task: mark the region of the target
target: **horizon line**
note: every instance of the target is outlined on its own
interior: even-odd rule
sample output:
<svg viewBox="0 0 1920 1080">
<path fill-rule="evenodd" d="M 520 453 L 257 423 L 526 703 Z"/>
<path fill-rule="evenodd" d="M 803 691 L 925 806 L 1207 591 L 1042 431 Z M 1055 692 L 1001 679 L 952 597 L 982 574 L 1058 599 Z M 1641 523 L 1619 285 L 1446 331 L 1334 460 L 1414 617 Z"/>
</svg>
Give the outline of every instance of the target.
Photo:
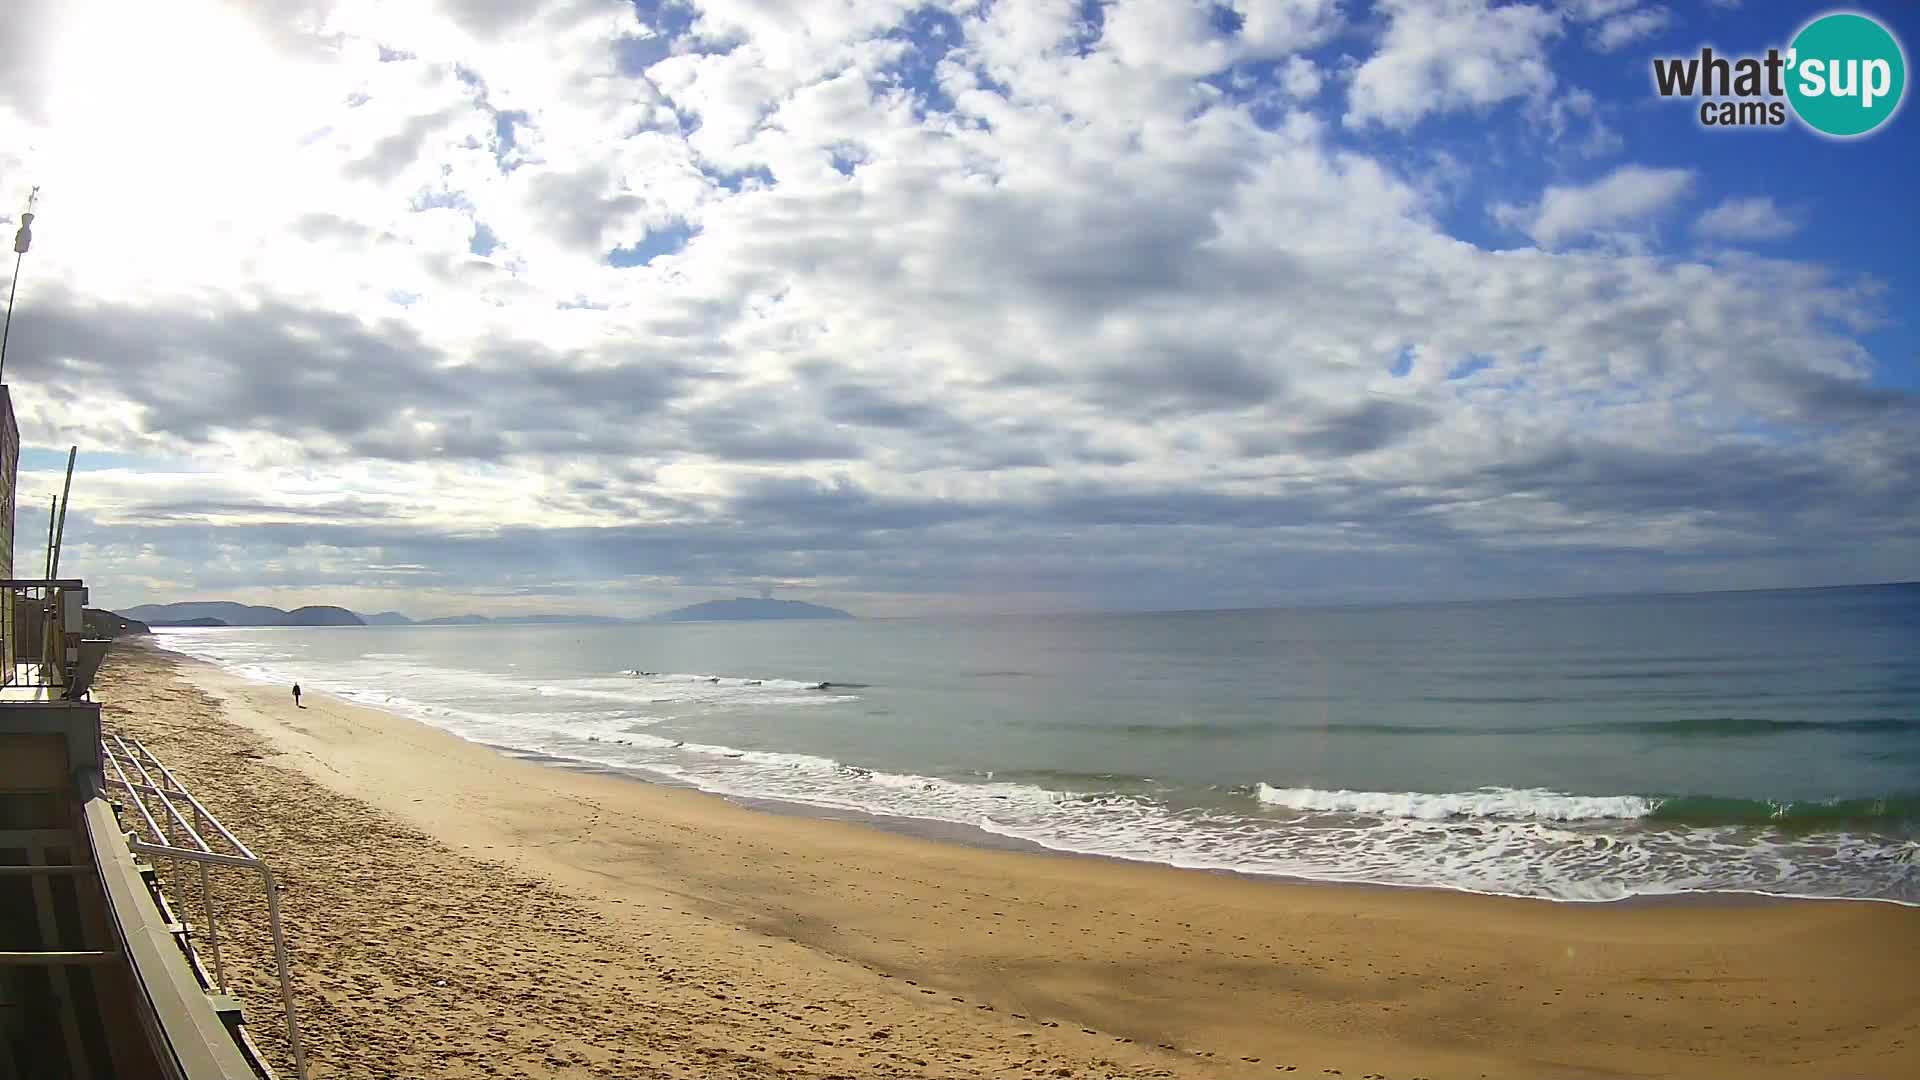
<svg viewBox="0 0 1920 1080">
<path fill-rule="evenodd" d="M 1920 578 L 1888 581 L 1687 590 L 1645 590 L 1493 596 L 1472 598 L 1383 600 L 1342 600 L 1212 607 L 1100 608 L 903 615 L 852 616 L 865 621 L 902 621 L 911 619 L 1045 617 L 1104 615 L 1166 615 L 1290 610 L 1321 610 L 1359 608 L 1422 607 L 1585 600 L 1700 596 L 1920 586 Z M 441 620 L 478 618 L 490 621 L 541 619 L 562 622 L 570 620 L 641 623 L 684 608 L 726 600 L 695 601 L 648 615 L 616 615 L 594 612 L 531 612 L 488 615 L 472 611 L 416 618 L 394 609 L 369 613 L 335 604 L 304 604 L 290 609 L 232 600 L 145 601 L 127 607 L 165 607 L 180 604 L 231 604 L 244 607 L 263 607 L 287 613 L 304 608 L 326 607 L 346 611 L 364 620 L 371 615 L 399 615 L 415 625 Z M 725 599 L 757 600 L 830 606 L 813 601 L 784 600 L 780 598 L 737 596 Z M 107 608 L 118 616 L 128 618 L 120 609 Z"/>
</svg>

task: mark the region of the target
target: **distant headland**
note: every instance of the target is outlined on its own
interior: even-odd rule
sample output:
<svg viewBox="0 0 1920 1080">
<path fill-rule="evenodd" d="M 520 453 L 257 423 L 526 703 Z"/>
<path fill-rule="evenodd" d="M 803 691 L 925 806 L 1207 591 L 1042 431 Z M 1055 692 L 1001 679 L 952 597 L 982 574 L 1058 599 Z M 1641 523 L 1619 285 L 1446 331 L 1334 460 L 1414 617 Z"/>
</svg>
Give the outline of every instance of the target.
<svg viewBox="0 0 1920 1080">
<path fill-rule="evenodd" d="M 627 624 L 661 622 L 850 619 L 856 617 L 844 610 L 800 601 L 742 597 L 692 604 L 649 616 L 634 618 L 577 614 L 543 614 L 516 616 L 455 615 L 416 620 L 394 610 L 364 615 L 342 607 L 322 605 L 301 607 L 289 611 L 273 607 L 214 601 L 138 605 L 118 611 L 118 616 L 154 627 L 373 626 L 518 625 L 565 624 Z"/>
<path fill-rule="evenodd" d="M 116 612 L 123 618 L 139 621 L 151 627 L 274 626 L 326 626 L 365 625 L 365 619 L 346 608 L 331 606 L 306 606 L 287 611 L 272 607 L 246 605 L 229 602 L 184 602 L 164 605 L 150 604 L 127 608 Z"/>
<path fill-rule="evenodd" d="M 846 611 L 799 601 L 758 598 L 737 597 L 732 599 L 704 602 L 676 609 L 655 616 L 655 620 L 676 622 L 693 621 L 823 619 L 850 619 L 854 617 Z"/>
</svg>

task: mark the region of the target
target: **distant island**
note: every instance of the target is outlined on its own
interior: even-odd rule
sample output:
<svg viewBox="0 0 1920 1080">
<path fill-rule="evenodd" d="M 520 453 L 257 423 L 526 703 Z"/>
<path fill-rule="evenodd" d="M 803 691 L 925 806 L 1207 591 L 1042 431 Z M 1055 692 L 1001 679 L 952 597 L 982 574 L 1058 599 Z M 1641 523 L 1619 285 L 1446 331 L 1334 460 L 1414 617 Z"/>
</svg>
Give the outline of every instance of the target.
<svg viewBox="0 0 1920 1080">
<path fill-rule="evenodd" d="M 697 621 L 826 619 L 850 619 L 855 617 L 843 610 L 799 601 L 738 597 L 732 599 L 704 602 L 672 610 L 655 616 L 657 620 L 674 622 Z"/>
<path fill-rule="evenodd" d="M 839 609 L 800 601 L 739 597 L 690 605 L 642 618 L 627 618 L 599 615 L 542 614 L 514 616 L 455 615 L 416 620 L 394 610 L 364 615 L 342 607 L 323 605 L 302 607 L 289 611 L 273 607 L 224 602 L 186 602 L 138 605 L 118 612 L 118 617 L 155 627 L 176 628 L 301 626 L 411 626 L 590 624 L 627 624 L 653 622 L 732 621 L 822 619 L 853 619 L 854 615 Z"/>
<path fill-rule="evenodd" d="M 151 627 L 268 626 L 365 626 L 365 621 L 357 614 L 344 608 L 332 606 L 308 606 L 286 611 L 272 607 L 245 605 L 229 602 L 182 602 L 162 605 L 147 604 L 125 609 L 117 613 L 123 618 L 144 623 Z"/>
<path fill-rule="evenodd" d="M 290 611 L 285 615 L 282 625 L 297 626 L 334 626 L 365 625 L 364 620 L 357 614 L 347 609 L 333 606 L 306 606 Z"/>
<path fill-rule="evenodd" d="M 383 618 L 381 625 L 408 625 L 431 626 L 464 625 L 623 624 L 646 621 L 607 616 L 577 614 L 553 614 L 492 617 L 474 614 L 466 614 L 419 620 L 409 620 L 397 613 L 384 613 L 395 618 Z"/>
</svg>

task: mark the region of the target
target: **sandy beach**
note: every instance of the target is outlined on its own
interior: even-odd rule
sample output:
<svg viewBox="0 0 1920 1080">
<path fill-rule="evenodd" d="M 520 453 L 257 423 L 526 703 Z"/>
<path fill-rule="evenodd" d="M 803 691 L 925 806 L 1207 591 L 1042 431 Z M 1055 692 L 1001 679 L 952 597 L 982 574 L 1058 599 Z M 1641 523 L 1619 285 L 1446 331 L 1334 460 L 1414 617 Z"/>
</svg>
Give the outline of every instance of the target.
<svg viewBox="0 0 1920 1080">
<path fill-rule="evenodd" d="M 98 683 L 109 730 L 144 739 L 280 873 L 314 1077 L 1333 1076 L 1449 1079 L 1528 1076 L 1913 1077 L 1920 1065 L 1920 910 L 1869 902 L 1559 904 L 1419 890 L 1322 886 L 944 843 L 843 821 L 767 813 L 698 792 L 521 761 L 417 723 L 310 692 L 298 710 L 284 688 L 255 685 L 147 646 L 117 644 Z M 217 888 L 226 957 L 258 1037 L 284 1055 L 257 899 L 235 883 Z M 184 874 L 174 888 L 193 910 L 194 884 Z"/>
</svg>

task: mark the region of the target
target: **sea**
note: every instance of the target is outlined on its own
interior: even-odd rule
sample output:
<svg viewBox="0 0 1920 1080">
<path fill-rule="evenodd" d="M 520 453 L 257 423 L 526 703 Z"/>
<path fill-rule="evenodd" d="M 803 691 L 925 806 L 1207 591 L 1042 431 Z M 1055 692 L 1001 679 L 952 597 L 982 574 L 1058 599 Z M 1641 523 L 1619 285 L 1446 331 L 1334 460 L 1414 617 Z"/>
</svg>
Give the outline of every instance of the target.
<svg viewBox="0 0 1920 1080">
<path fill-rule="evenodd" d="M 403 715 L 504 750 L 703 789 L 757 804 L 939 827 L 945 834 L 1151 863 L 1316 881 L 1436 888 L 1566 901 L 1727 892 L 1920 904 L 1920 584 L 1822 589 L 1364 607 L 1036 616 L 590 625 L 180 629 L 159 631 L 163 645 L 265 683 L 293 684 Z"/>
</svg>

